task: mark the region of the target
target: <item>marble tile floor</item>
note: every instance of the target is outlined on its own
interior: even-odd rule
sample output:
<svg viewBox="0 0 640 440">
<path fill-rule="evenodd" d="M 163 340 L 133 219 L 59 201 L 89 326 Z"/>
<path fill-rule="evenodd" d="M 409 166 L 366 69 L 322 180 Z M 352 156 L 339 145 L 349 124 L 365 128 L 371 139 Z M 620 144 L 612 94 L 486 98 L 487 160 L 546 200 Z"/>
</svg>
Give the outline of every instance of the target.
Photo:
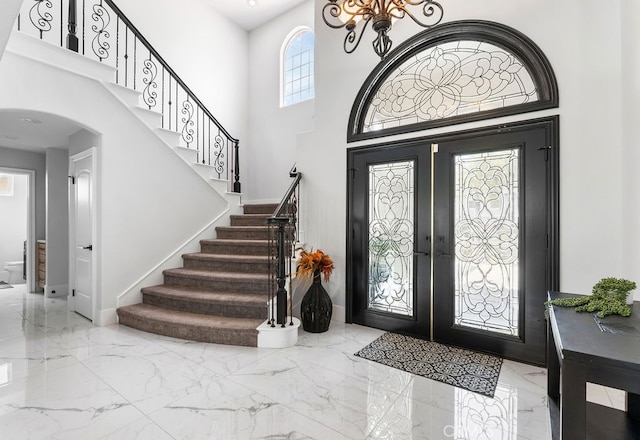
<svg viewBox="0 0 640 440">
<path fill-rule="evenodd" d="M 118 325 L 97 327 L 81 316 L 67 310 L 67 301 L 26 293 L 23 285 L 0 292 L 0 437 L 4 440 L 76 439 L 151 440 L 188 439 L 310 439 L 332 440 L 393 439 L 545 440 L 551 438 L 546 398 L 546 370 L 505 360 L 495 395 L 492 399 L 355 357 L 354 353 L 383 333 L 379 330 L 334 322 L 327 333 L 311 334 L 301 331 L 298 345 L 285 349 L 261 349 L 190 342 L 149 334 Z"/>
</svg>

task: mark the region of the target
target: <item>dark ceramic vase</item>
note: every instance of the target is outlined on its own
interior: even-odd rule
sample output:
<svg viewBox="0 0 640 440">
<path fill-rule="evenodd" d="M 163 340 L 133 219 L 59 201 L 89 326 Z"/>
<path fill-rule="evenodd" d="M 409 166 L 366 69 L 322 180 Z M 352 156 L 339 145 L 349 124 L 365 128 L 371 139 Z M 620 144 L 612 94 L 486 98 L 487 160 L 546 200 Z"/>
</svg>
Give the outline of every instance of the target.
<svg viewBox="0 0 640 440">
<path fill-rule="evenodd" d="M 332 302 L 328 294 L 321 284 L 321 275 L 319 270 L 315 271 L 312 284 L 302 299 L 301 308 L 301 318 L 304 330 L 313 333 L 320 333 L 328 330 L 332 315 Z"/>
</svg>

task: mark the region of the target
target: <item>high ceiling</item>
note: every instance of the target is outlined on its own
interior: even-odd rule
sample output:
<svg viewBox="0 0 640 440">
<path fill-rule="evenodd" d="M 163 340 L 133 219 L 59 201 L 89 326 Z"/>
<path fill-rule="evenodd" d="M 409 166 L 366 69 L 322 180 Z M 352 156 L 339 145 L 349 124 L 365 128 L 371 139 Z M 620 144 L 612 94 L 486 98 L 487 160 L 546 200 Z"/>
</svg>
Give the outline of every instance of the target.
<svg viewBox="0 0 640 440">
<path fill-rule="evenodd" d="M 246 30 L 251 30 L 271 20 L 283 12 L 300 4 L 307 0 L 255 0 L 256 6 L 249 6 L 247 0 L 205 0 L 207 3 L 234 22 Z"/>
</svg>

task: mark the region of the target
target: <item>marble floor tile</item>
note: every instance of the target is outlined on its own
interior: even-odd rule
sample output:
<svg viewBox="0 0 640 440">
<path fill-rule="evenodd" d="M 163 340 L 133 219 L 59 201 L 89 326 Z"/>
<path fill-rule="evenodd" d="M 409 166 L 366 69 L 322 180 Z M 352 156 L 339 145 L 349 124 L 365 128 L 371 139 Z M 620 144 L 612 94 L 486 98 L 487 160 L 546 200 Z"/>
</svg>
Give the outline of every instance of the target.
<svg viewBox="0 0 640 440">
<path fill-rule="evenodd" d="M 115 427 L 122 426 L 142 417 L 141 413 L 123 397 L 81 364 L 76 364 L 14 381 L 0 389 L 0 428 L 3 438 L 12 439 L 51 439 L 55 438 L 76 439 L 97 438 L 102 434 L 112 431 Z"/>
<path fill-rule="evenodd" d="M 16 288 L 0 298 L 0 439 L 73 439 L 94 440 L 291 439 L 350 440 L 379 439 L 550 440 L 546 393 L 546 370 L 505 360 L 494 399 L 486 397 L 353 356 L 356 352 L 384 333 L 380 330 L 334 322 L 326 333 L 314 334 L 300 330 L 298 345 L 285 349 L 263 349 L 192 342 L 151 334 L 117 325 L 98 327 L 79 315 L 68 311 L 65 299 L 51 299 Z M 600 397 L 613 400 L 606 390 Z"/>
<path fill-rule="evenodd" d="M 224 378 L 220 378 L 218 382 L 212 383 L 203 391 L 192 394 L 153 413 L 150 418 L 176 439 L 333 439 L 340 440 L 349 438 L 298 412 L 290 409 L 277 401 Z"/>
</svg>

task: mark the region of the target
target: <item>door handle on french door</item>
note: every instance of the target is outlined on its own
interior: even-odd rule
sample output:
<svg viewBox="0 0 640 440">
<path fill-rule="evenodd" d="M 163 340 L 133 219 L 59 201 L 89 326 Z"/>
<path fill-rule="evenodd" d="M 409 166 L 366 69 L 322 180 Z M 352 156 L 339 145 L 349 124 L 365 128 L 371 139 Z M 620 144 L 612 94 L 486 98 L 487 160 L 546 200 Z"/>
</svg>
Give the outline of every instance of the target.
<svg viewBox="0 0 640 440">
<path fill-rule="evenodd" d="M 92 245 L 90 245 L 82 247 L 83 250 L 88 250 L 92 251 Z"/>
<path fill-rule="evenodd" d="M 421 255 L 430 256 L 430 252 L 426 251 L 414 251 L 413 254 L 416 255 Z"/>
<path fill-rule="evenodd" d="M 441 252 L 437 252 L 436 257 L 441 258 L 451 258 L 452 256 L 452 255 L 447 253 Z"/>
</svg>

